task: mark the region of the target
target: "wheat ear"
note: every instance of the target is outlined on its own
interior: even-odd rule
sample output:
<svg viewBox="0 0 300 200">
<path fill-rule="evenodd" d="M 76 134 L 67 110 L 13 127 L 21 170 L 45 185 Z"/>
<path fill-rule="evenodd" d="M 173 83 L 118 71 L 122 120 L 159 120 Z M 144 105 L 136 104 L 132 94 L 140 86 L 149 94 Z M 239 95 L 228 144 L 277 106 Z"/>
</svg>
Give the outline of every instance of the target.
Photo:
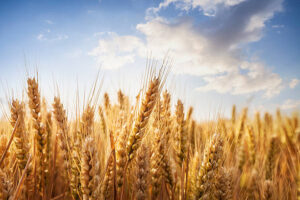
<svg viewBox="0 0 300 200">
<path fill-rule="evenodd" d="M 201 198 L 204 195 L 207 188 L 211 183 L 210 184 L 211 175 L 210 177 L 211 172 L 213 172 L 217 170 L 220 165 L 222 161 L 223 142 L 219 135 L 218 134 L 214 134 L 209 145 L 206 149 L 205 152 L 200 169 L 197 176 L 196 183 L 196 193 L 195 195 L 197 199 Z"/>
<path fill-rule="evenodd" d="M 82 192 L 83 196 L 83 200 L 93 200 L 97 199 L 100 194 L 99 195 L 98 186 L 100 181 L 99 174 L 99 163 L 96 148 L 94 143 L 94 139 L 90 137 L 87 137 L 84 142 L 82 148 L 83 149 L 81 161 L 81 172 L 80 176 Z"/>
<path fill-rule="evenodd" d="M 137 116 L 134 123 L 132 131 L 130 132 L 127 144 L 127 149 L 128 159 L 129 161 L 133 159 L 135 153 L 139 147 L 142 139 L 145 133 L 145 129 L 151 114 L 156 102 L 159 92 L 160 79 L 159 78 L 155 78 L 150 81 L 150 82 L 147 90 L 143 99 Z"/>
<path fill-rule="evenodd" d="M 136 177 L 137 179 L 135 185 L 136 190 L 136 194 L 135 195 L 137 200 L 143 200 L 147 199 L 148 180 L 149 166 L 149 158 L 148 154 L 149 154 L 148 150 L 144 144 L 143 144 L 139 150 L 138 153 L 136 161 L 137 163 L 137 170 Z"/>
</svg>

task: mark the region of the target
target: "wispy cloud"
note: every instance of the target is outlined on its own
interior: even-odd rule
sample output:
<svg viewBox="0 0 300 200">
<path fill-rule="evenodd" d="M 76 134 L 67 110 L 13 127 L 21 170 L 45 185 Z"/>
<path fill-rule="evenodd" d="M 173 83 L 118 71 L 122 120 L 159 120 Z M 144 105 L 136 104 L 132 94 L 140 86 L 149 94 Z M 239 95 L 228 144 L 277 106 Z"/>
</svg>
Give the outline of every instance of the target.
<svg viewBox="0 0 300 200">
<path fill-rule="evenodd" d="M 66 56 L 70 58 L 77 58 L 83 55 L 83 51 L 80 49 L 75 49 L 66 53 Z"/>
<path fill-rule="evenodd" d="M 92 14 L 96 12 L 95 10 L 87 10 L 88 15 L 89 14 Z"/>
<path fill-rule="evenodd" d="M 45 20 L 45 24 L 46 23 L 51 25 L 55 23 L 54 22 L 50 20 Z"/>
<path fill-rule="evenodd" d="M 104 69 L 117 69 L 127 64 L 132 63 L 135 61 L 136 53 L 143 48 L 144 48 L 144 45 L 140 39 L 136 37 L 132 36 L 120 36 L 115 33 L 108 33 L 106 38 L 102 39 L 100 39 L 98 43 L 98 47 L 94 48 L 90 53 L 89 51 L 89 55 L 94 56 L 95 56 Z M 101 33 L 100 35 L 105 35 Z"/>
<path fill-rule="evenodd" d="M 284 25 L 280 24 L 275 24 L 277 25 L 272 25 L 272 27 L 276 32 L 276 33 L 280 34 L 282 29 L 285 27 Z"/>
<path fill-rule="evenodd" d="M 60 34 L 54 35 L 53 36 L 48 34 L 50 32 L 44 32 L 46 33 L 42 33 L 38 35 L 37 36 L 37 40 L 42 41 L 56 41 L 65 40 L 69 38 L 68 35 L 64 34 Z"/>
<path fill-rule="evenodd" d="M 300 80 L 295 78 L 296 79 L 292 79 L 289 84 L 289 87 L 293 89 L 294 88 L 297 86 Z"/>
<path fill-rule="evenodd" d="M 97 32 L 93 34 L 94 37 L 103 36 L 107 34 L 113 33 L 111 32 Z"/>
<path fill-rule="evenodd" d="M 196 89 L 199 91 L 209 91 L 213 90 L 221 93 L 242 94 L 254 93 L 255 92 L 264 91 L 264 97 L 268 98 L 280 93 L 281 89 L 283 88 L 282 84 L 282 80 L 278 74 L 273 73 L 268 70 L 260 63 L 256 63 L 252 62 L 253 63 L 243 62 L 242 66 L 248 73 L 235 72 L 217 76 L 211 76 L 203 77 L 207 84 Z"/>
<path fill-rule="evenodd" d="M 280 24 L 278 25 L 272 25 L 272 28 L 278 29 L 286 27 L 284 25 Z"/>
<path fill-rule="evenodd" d="M 38 40 L 43 41 L 41 40 L 46 40 L 45 36 L 43 35 L 45 34 L 39 34 L 37 37 Z"/>
<path fill-rule="evenodd" d="M 300 100 L 290 99 L 287 100 L 279 107 L 284 110 L 296 109 L 300 107 Z"/>
<path fill-rule="evenodd" d="M 228 7 L 234 6 L 246 0 L 195 0 L 164 0 L 164 1 L 160 3 L 158 7 L 154 7 L 147 9 L 146 14 L 147 12 L 146 18 L 150 18 L 155 17 L 158 15 L 159 11 L 164 9 L 171 5 L 171 4 L 175 5 L 176 8 L 184 11 L 188 11 L 192 9 L 197 9 L 207 16 L 215 16 L 218 10 L 218 8 L 223 7 L 230 8 Z"/>
</svg>

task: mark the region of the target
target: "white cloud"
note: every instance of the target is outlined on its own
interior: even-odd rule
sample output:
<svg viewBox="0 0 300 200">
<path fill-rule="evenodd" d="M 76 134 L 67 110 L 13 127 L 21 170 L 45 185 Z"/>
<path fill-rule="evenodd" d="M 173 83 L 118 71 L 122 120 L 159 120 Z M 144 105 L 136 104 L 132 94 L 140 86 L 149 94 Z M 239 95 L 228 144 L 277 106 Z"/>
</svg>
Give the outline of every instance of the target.
<svg viewBox="0 0 300 200">
<path fill-rule="evenodd" d="M 50 25 L 54 24 L 54 22 L 50 20 L 45 20 L 46 23 Z"/>
<path fill-rule="evenodd" d="M 100 65 L 105 69 L 117 69 L 127 64 L 132 63 L 134 62 L 138 51 L 145 46 L 143 45 L 142 41 L 138 38 L 133 36 L 119 36 L 115 33 L 109 33 L 107 38 L 100 39 L 98 43 L 98 47 L 94 48 L 90 53 L 89 51 L 89 55 L 97 57 L 98 62 L 102 64 Z"/>
<path fill-rule="evenodd" d="M 176 8 L 182 10 L 187 11 L 191 9 L 198 9 L 203 12 L 204 15 L 210 16 L 214 16 L 216 13 L 217 9 L 220 5 L 226 7 L 228 7 L 236 5 L 246 0 L 166 0 L 161 3 L 160 3 L 158 7 L 149 8 L 147 11 L 147 17 L 150 18 L 154 16 L 157 16 L 158 12 L 163 9 L 168 7 L 169 5 L 174 4 Z"/>
<path fill-rule="evenodd" d="M 59 35 L 55 35 L 57 36 L 51 39 L 53 41 L 60 40 L 64 40 L 69 38 L 69 36 L 65 34 L 57 34 Z"/>
<path fill-rule="evenodd" d="M 95 37 L 102 36 L 107 34 L 107 32 L 97 32 L 92 35 Z"/>
<path fill-rule="evenodd" d="M 45 31 L 47 32 L 41 33 L 36 37 L 38 39 L 36 40 L 43 41 L 56 41 L 65 40 L 69 38 L 68 35 L 64 34 L 58 34 L 53 36 L 51 35 L 50 34 L 51 31 L 49 30 Z"/>
<path fill-rule="evenodd" d="M 96 12 L 95 10 L 87 10 L 88 15 L 89 14 L 92 14 Z"/>
<path fill-rule="evenodd" d="M 300 80 L 295 78 L 291 80 L 289 84 L 289 87 L 293 89 L 294 88 L 298 85 L 299 81 Z"/>
<path fill-rule="evenodd" d="M 245 58 L 243 54 L 243 47 L 252 42 L 260 40 L 263 35 L 262 32 L 266 22 L 273 17 L 275 12 L 281 10 L 281 6 L 282 0 L 252 0 L 250 1 L 234 0 L 195 1 L 191 0 L 167 0 L 160 4 L 158 8 L 150 8 L 156 13 L 161 9 L 173 3 L 180 9 L 186 10 L 197 8 L 207 11 L 217 9 L 215 15 L 209 19 L 209 23 L 203 24 L 199 27 L 195 27 L 192 21 L 185 20 L 178 22 L 170 22 L 166 19 L 160 17 L 148 19 L 147 23 L 139 24 L 135 28 L 144 35 L 145 40 L 135 36 L 119 36 L 114 33 L 110 33 L 108 38 L 101 38 L 97 47 L 92 50 L 89 54 L 96 57 L 105 69 L 119 68 L 134 61 L 137 56 L 142 57 L 146 57 L 146 52 L 151 51 L 154 58 L 163 59 L 167 52 L 174 60 L 174 73 L 183 73 L 202 77 L 205 83 L 197 89 L 203 91 L 214 90 L 221 93 L 228 92 L 232 94 L 243 94 L 263 91 L 265 97 L 270 97 L 279 93 L 282 88 L 282 80 L 279 75 L 272 72 L 261 62 L 257 60 L 252 61 Z"/>
<path fill-rule="evenodd" d="M 213 49 L 210 41 L 204 36 L 195 31 L 191 23 L 187 22 L 175 25 L 161 20 L 153 20 L 144 24 L 137 24 L 137 29 L 146 36 L 145 49 L 151 50 L 154 57 L 158 59 L 163 59 L 167 52 L 170 52 L 170 56 L 174 58 L 175 73 L 184 73 L 202 76 L 200 75 L 215 74 L 227 71 L 235 70 L 235 59 L 230 58 L 226 52 L 217 52 L 213 53 L 214 49 Z"/>
<path fill-rule="evenodd" d="M 77 58 L 83 55 L 83 51 L 80 49 L 75 49 L 66 53 L 66 56 L 70 58 Z"/>
<path fill-rule="evenodd" d="M 272 28 L 279 29 L 280 28 L 284 28 L 286 26 L 282 25 L 272 25 Z"/>
<path fill-rule="evenodd" d="M 45 40 L 45 38 L 44 34 L 39 34 L 37 37 L 37 39 L 43 41 L 41 40 Z"/>
<path fill-rule="evenodd" d="M 285 101 L 280 107 L 281 109 L 285 110 L 296 109 L 300 107 L 300 100 L 289 99 Z"/>
<path fill-rule="evenodd" d="M 220 93 L 243 94 L 253 93 L 255 92 L 264 91 L 264 96 L 269 98 L 279 93 L 282 88 L 281 83 L 282 85 L 282 80 L 279 75 L 266 70 L 264 66 L 260 63 L 252 63 L 246 62 L 242 64 L 242 68 L 248 71 L 246 73 L 236 72 L 232 73 L 228 73 L 224 75 L 214 76 L 210 76 L 204 77 L 204 81 L 205 80 L 207 84 L 196 89 L 199 91 L 207 91 L 214 90 Z"/>
</svg>

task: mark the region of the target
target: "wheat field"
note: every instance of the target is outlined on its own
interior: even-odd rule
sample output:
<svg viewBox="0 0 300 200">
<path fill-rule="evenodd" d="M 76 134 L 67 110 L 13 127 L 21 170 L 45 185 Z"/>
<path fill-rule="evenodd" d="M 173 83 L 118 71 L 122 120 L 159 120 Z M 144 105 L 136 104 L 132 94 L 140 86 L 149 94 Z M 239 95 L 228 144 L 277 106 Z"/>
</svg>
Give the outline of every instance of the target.
<svg viewBox="0 0 300 200">
<path fill-rule="evenodd" d="M 116 200 L 147 199 L 152 200 L 156 199 L 187 200 L 193 199 L 210 200 L 264 199 L 269 200 L 300 200 L 300 121 L 299 114 L 284 115 L 278 109 L 275 115 L 257 112 L 254 116 L 248 114 L 247 108 L 239 110 L 233 105 L 231 118 L 219 117 L 214 120 L 202 122 L 193 117 L 193 108 L 184 106 L 180 99 L 172 99 L 172 93 L 164 87 L 166 75 L 161 71 L 157 73 L 148 73 L 134 103 L 122 90 L 117 91 L 118 101 L 112 102 L 107 92 L 102 95 L 98 105 L 88 100 L 82 111 L 77 113 L 75 118 L 68 118 L 68 112 L 60 96 L 55 96 L 51 102 L 44 101 L 37 77 L 27 78 L 27 98 L 11 98 L 9 102 L 10 112 L 7 119 L 0 122 L 0 200 L 53 200 L 58 199 L 93 200 L 112 199 Z"/>
</svg>

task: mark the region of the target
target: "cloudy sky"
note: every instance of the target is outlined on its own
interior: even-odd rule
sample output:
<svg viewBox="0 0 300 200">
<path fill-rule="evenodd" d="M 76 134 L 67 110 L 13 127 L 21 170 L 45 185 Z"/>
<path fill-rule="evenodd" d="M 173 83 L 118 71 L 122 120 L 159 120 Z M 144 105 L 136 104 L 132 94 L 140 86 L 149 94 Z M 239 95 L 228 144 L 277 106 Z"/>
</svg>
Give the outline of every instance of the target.
<svg viewBox="0 0 300 200">
<path fill-rule="evenodd" d="M 43 94 L 50 97 L 59 91 L 61 96 L 72 103 L 76 89 L 87 91 L 99 73 L 103 81 L 102 91 L 108 91 L 114 97 L 119 87 L 133 97 L 141 86 L 141 76 L 145 70 L 147 57 L 157 58 L 159 64 L 167 54 L 172 60 L 173 66 L 166 87 L 174 94 L 174 100 L 179 98 L 196 108 L 196 115 L 206 119 L 219 113 L 229 115 L 232 103 L 241 108 L 248 105 L 252 110 L 271 111 L 278 107 L 287 112 L 300 107 L 300 1 L 296 0 L 131 0 L 16 0 L 1 0 L 0 5 L 0 98 L 4 103 L 7 95 L 12 95 L 21 98 L 26 77 L 38 71 Z"/>
</svg>

